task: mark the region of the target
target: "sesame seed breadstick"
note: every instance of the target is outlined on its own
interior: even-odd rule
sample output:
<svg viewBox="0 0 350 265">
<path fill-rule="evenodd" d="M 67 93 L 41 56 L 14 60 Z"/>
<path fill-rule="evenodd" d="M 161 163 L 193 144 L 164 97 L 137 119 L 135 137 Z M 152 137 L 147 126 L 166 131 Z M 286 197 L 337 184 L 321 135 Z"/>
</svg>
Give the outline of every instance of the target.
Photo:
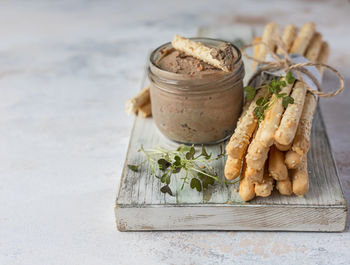
<svg viewBox="0 0 350 265">
<path fill-rule="evenodd" d="M 269 175 L 267 170 L 265 168 L 263 176 L 263 180 L 259 183 L 256 183 L 255 186 L 255 190 L 256 196 L 265 197 L 266 197 L 270 196 L 274 186 L 274 179 Z"/>
<path fill-rule="evenodd" d="M 304 104 L 306 92 L 306 85 L 300 81 L 296 81 L 291 96 L 294 100 L 294 104 L 289 104 L 285 111 L 278 129 L 275 133 L 274 137 L 275 141 L 282 145 L 287 145 L 291 144 L 295 136 L 298 126 L 299 122 L 302 112 Z M 319 34 L 315 34 L 306 52 L 306 56 L 308 60 L 312 61 L 316 61 L 322 45 L 322 36 Z M 292 46 L 295 47 L 295 45 Z"/>
<path fill-rule="evenodd" d="M 260 51 L 262 45 L 260 44 L 261 45 L 256 45 L 252 48 L 255 48 L 253 49 L 254 53 L 254 58 L 258 58 Z M 257 43 L 262 41 L 262 38 L 259 36 L 258 36 L 253 39 L 253 43 Z M 254 72 L 258 64 L 257 62 L 253 61 L 252 70 L 252 72 Z"/>
<path fill-rule="evenodd" d="M 291 144 L 287 145 L 282 145 L 276 142 L 274 142 L 274 144 L 278 150 L 283 151 L 288 151 L 291 147 L 292 145 Z"/>
<path fill-rule="evenodd" d="M 278 129 L 276 131 L 274 137 L 275 141 L 282 145 L 287 145 L 291 144 L 294 138 L 297 128 L 303 107 L 305 98 L 306 90 L 306 86 L 301 82 L 296 81 L 291 97 L 295 100 L 293 104 L 289 104 L 285 111 Z"/>
<path fill-rule="evenodd" d="M 233 66 L 233 60 L 234 56 L 232 46 L 226 42 L 223 50 L 219 51 L 219 48 L 215 48 L 209 47 L 199 42 L 194 41 L 180 36 L 179 35 L 175 35 L 172 42 L 172 46 L 177 50 L 184 52 L 186 54 L 201 60 L 222 70 L 228 72 L 232 70 Z"/>
<path fill-rule="evenodd" d="M 288 174 L 288 170 L 286 165 L 284 161 L 285 155 L 284 157 L 284 153 L 279 150 L 274 146 L 272 146 L 270 151 L 269 158 L 269 173 L 276 181 L 276 187 L 280 194 L 285 195 L 291 195 L 292 193 L 292 184 Z"/>
<path fill-rule="evenodd" d="M 310 138 L 312 123 L 313 116 L 317 105 L 316 97 L 310 93 L 307 93 L 302 114 L 299 123 L 297 131 L 295 136 L 291 150 L 287 152 L 285 161 L 289 169 L 293 169 L 297 168 L 301 162 L 302 157 L 308 152 L 310 144 Z M 321 63 L 326 63 L 328 59 L 329 53 L 329 49 L 328 44 L 324 42 L 318 57 L 317 61 Z"/>
<path fill-rule="evenodd" d="M 287 145 L 291 144 L 294 138 L 297 128 L 303 107 L 305 98 L 306 90 L 306 86 L 301 82 L 296 81 L 291 97 L 295 100 L 293 104 L 289 104 L 285 111 L 278 129 L 276 131 L 274 137 L 275 141 L 282 145 Z"/>
<path fill-rule="evenodd" d="M 227 180 L 232 180 L 239 176 L 241 169 L 242 164 L 242 160 L 240 159 L 233 158 L 230 156 L 229 155 L 226 161 L 224 170 L 224 174 Z"/>
<path fill-rule="evenodd" d="M 310 138 L 312 123 L 313 116 L 317 105 L 316 97 L 311 93 L 307 93 L 303 110 L 295 137 L 293 141 L 292 149 L 286 153 L 286 157 L 285 161 L 289 169 L 295 169 L 301 162 L 301 158 L 308 152 L 310 144 Z"/>
<path fill-rule="evenodd" d="M 126 102 L 125 109 L 126 113 L 130 115 L 130 114 L 137 113 L 138 108 L 150 101 L 150 87 L 148 86 L 143 89 L 134 97 Z"/>
<path fill-rule="evenodd" d="M 297 168 L 292 170 L 292 185 L 293 193 L 299 196 L 303 196 L 304 195 L 308 192 L 309 188 L 309 180 L 307 168 L 307 160 L 306 156 L 304 156 L 301 163 L 300 164 Z"/>
<path fill-rule="evenodd" d="M 252 182 L 256 184 L 262 182 L 264 174 L 264 170 L 262 169 L 258 170 L 250 167 L 247 167 L 246 171 L 246 175 L 250 180 Z"/>
<path fill-rule="evenodd" d="M 285 27 L 283 31 L 282 40 L 285 45 L 287 51 L 289 51 L 290 50 L 292 46 L 297 33 L 297 29 L 295 25 L 291 24 Z M 277 54 L 282 54 L 282 52 L 281 48 L 278 48 L 277 50 Z"/>
<path fill-rule="evenodd" d="M 329 53 L 330 51 L 329 46 L 327 42 L 323 42 L 322 45 L 320 53 L 318 59 L 317 57 L 317 62 L 323 63 L 327 63 L 328 61 Z M 318 69 L 321 75 L 322 76 L 323 76 L 324 68 L 319 66 Z"/>
<path fill-rule="evenodd" d="M 237 123 L 237 128 L 239 125 L 246 113 L 249 108 L 250 105 L 253 100 L 247 100 L 246 98 L 246 101 L 243 107 L 241 115 Z M 260 48 L 261 45 L 258 45 L 254 46 L 254 58 L 257 58 L 258 54 L 259 54 Z M 256 37 L 253 39 L 253 43 L 259 42 L 261 41 L 261 37 Z M 253 62 L 253 70 L 251 71 L 254 71 L 254 63 L 256 63 L 257 62 Z"/>
<path fill-rule="evenodd" d="M 138 111 L 138 115 L 139 115 L 144 118 L 149 117 L 152 115 L 151 101 L 148 102 L 140 107 Z"/>
<path fill-rule="evenodd" d="M 318 32 L 317 31 L 314 35 L 308 48 L 307 48 L 305 56 L 309 61 L 316 62 L 319 56 L 321 50 L 322 44 L 322 35 Z"/>
<path fill-rule="evenodd" d="M 297 167 L 301 162 L 301 158 L 302 156 L 296 152 L 292 150 L 290 150 L 286 153 L 285 158 L 285 162 L 288 168 L 289 169 L 293 169 L 297 168 Z"/>
<path fill-rule="evenodd" d="M 265 88 L 260 89 L 249 106 L 248 109 L 244 112 L 239 121 L 233 135 L 232 135 L 230 140 L 226 147 L 226 152 L 230 158 L 226 161 L 225 170 L 225 176 L 229 181 L 239 176 L 240 170 L 241 172 L 242 160 L 250 143 L 250 139 L 255 129 L 257 124 L 257 120 L 254 114 L 254 110 L 256 107 L 256 100 L 264 95 L 266 90 Z"/>
<path fill-rule="evenodd" d="M 284 153 L 278 150 L 276 147 L 272 146 L 270 150 L 269 156 L 268 171 L 269 173 L 274 179 L 279 181 L 288 179 L 288 171 L 286 166 L 284 162 Z"/>
<path fill-rule="evenodd" d="M 257 57 L 257 59 L 261 60 L 265 60 L 265 58 L 270 48 L 270 50 L 274 50 L 276 45 L 275 40 L 275 38 L 278 33 L 278 29 L 279 29 L 277 24 L 273 22 L 270 22 L 270 23 L 266 25 L 262 36 L 262 41 L 268 45 L 260 45 L 259 54 Z"/>
<path fill-rule="evenodd" d="M 284 180 L 276 181 L 276 187 L 280 194 L 284 195 L 288 195 L 288 196 L 292 195 L 292 183 L 288 175 L 288 179 Z"/>
<path fill-rule="evenodd" d="M 243 165 L 243 169 L 242 170 L 240 184 L 239 189 L 239 193 L 243 201 L 248 201 L 252 200 L 255 196 L 255 187 L 254 182 L 253 184 L 247 176 L 246 178 L 246 164 L 244 161 Z"/>
<path fill-rule="evenodd" d="M 298 35 L 296 40 L 294 41 L 293 45 L 290 50 L 290 53 L 303 54 L 304 54 L 315 32 L 315 27 L 314 23 L 307 23 L 303 25 Z"/>
</svg>

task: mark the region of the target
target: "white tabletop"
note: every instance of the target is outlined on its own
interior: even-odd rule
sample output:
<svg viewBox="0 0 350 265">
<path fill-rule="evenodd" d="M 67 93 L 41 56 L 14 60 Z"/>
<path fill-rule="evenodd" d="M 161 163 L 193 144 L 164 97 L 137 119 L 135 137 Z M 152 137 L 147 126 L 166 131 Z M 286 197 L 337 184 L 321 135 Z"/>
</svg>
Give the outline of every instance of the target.
<svg viewBox="0 0 350 265">
<path fill-rule="evenodd" d="M 298 1 L 294 3 L 275 1 L 265 5 L 260 1 L 243 2 L 225 1 L 151 1 L 109 1 L 61 1 L 1 1 L 0 18 L 0 264 L 119 264 L 230 264 L 236 263 L 261 264 L 350 264 L 350 240 L 349 225 L 344 233 L 221 232 L 139 232 L 121 233 L 116 230 L 113 208 L 125 157 L 133 118 L 124 115 L 124 102 L 140 89 L 147 54 L 150 50 L 171 39 L 175 33 L 190 36 L 195 35 L 198 26 L 209 25 L 250 24 L 260 28 L 272 19 L 282 25 L 289 23 L 301 24 L 313 20 L 331 46 L 330 64 L 335 66 L 346 76 L 347 88 L 343 94 L 333 99 L 320 100 L 346 198 L 350 201 L 350 143 L 349 139 L 350 117 L 350 54 L 349 45 L 350 1 Z"/>
</svg>

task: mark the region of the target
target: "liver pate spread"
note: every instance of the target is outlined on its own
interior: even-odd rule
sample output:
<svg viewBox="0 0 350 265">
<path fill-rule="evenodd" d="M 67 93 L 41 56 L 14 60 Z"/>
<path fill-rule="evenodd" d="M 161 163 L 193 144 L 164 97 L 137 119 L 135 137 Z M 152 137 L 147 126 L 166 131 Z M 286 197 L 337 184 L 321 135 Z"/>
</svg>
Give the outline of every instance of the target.
<svg viewBox="0 0 350 265">
<path fill-rule="evenodd" d="M 170 72 L 182 74 L 193 75 L 203 72 L 207 73 L 221 71 L 221 70 L 202 61 L 196 58 L 187 55 L 183 52 L 171 48 L 171 49 L 163 51 L 164 54 L 158 62 L 158 66 L 162 69 Z"/>
</svg>

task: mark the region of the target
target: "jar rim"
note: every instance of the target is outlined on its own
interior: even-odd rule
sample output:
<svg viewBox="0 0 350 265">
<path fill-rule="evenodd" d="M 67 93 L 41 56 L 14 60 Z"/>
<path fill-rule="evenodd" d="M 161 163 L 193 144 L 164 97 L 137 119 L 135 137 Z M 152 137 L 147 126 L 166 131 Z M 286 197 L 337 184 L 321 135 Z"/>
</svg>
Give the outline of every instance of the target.
<svg viewBox="0 0 350 265">
<path fill-rule="evenodd" d="M 194 37 L 190 38 L 187 38 L 194 41 L 203 41 L 201 42 L 209 41 L 220 43 L 229 43 L 235 51 L 237 55 L 237 57 L 234 62 L 233 64 L 234 66 L 240 63 L 242 58 L 242 55 L 240 49 L 232 43 L 221 39 L 208 38 L 204 37 Z M 154 59 L 155 59 L 155 54 L 167 46 L 171 45 L 171 41 L 161 45 L 155 49 L 153 51 L 150 55 L 149 60 L 152 66 L 153 67 L 154 67 L 159 71 L 165 73 L 169 75 L 180 76 L 188 76 L 188 74 L 184 74 L 171 72 L 163 69 L 158 66 Z M 206 74 L 206 76 L 217 74 L 218 73 L 208 73 L 210 74 Z M 229 73 L 231 72 L 226 72 Z"/>
</svg>

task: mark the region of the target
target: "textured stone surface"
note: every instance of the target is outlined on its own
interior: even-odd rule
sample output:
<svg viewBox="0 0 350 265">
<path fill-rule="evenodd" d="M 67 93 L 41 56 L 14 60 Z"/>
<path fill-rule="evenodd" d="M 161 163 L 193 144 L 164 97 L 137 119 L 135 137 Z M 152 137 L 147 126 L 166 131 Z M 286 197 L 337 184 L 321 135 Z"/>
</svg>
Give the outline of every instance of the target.
<svg viewBox="0 0 350 265">
<path fill-rule="evenodd" d="M 350 228 L 343 233 L 212 232 L 171 232 L 119 233 L 115 228 L 113 208 L 133 119 L 124 115 L 124 102 L 140 89 L 147 52 L 172 38 L 173 34 L 194 35 L 198 26 L 209 25 L 225 25 L 241 23 L 257 26 L 258 30 L 271 19 L 281 24 L 315 21 L 332 48 L 330 62 L 343 72 L 348 85 L 342 96 L 320 101 L 347 201 L 350 201 L 350 145 L 349 141 L 350 115 L 350 57 L 348 32 L 350 5 L 348 1 L 296 1 L 290 2 L 272 1 L 265 7 L 261 1 L 252 1 L 248 3 L 228 1 L 200 1 L 151 1 L 106 1 L 2 1 L 0 12 L 0 185 L 0 264 L 229 264 L 236 263 L 283 264 L 349 264 Z M 330 86 L 336 85 L 332 79 L 328 78 Z"/>
</svg>

